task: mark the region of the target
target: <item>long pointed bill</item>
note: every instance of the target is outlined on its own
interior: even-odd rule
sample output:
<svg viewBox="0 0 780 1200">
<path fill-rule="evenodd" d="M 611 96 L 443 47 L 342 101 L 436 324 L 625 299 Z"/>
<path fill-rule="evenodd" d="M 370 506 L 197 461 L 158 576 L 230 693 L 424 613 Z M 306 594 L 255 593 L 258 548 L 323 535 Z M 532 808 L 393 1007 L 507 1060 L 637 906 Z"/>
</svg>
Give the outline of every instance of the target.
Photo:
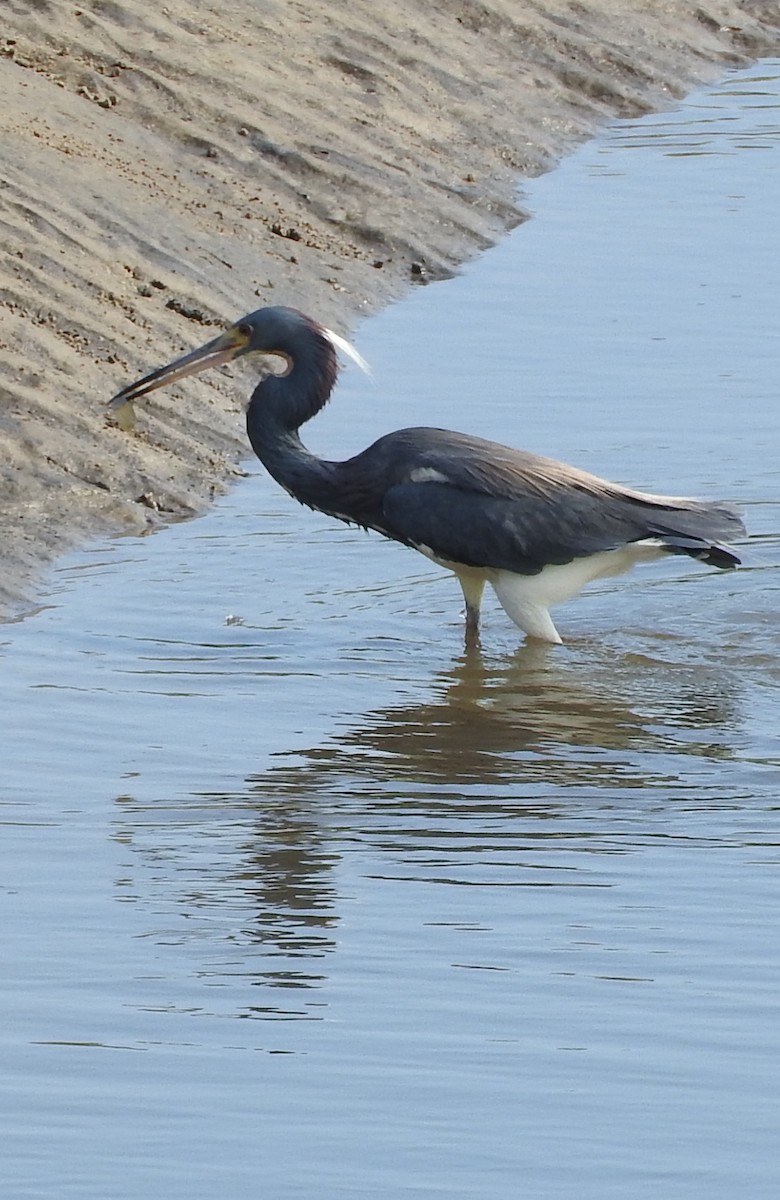
<svg viewBox="0 0 780 1200">
<path fill-rule="evenodd" d="M 132 428 L 134 422 L 133 401 L 157 389 L 209 368 L 222 365 L 247 351 L 249 344 L 249 334 L 237 326 L 233 326 L 223 334 L 205 345 L 180 357 L 168 364 L 155 370 L 119 391 L 107 404 L 109 412 L 122 428 Z"/>
</svg>

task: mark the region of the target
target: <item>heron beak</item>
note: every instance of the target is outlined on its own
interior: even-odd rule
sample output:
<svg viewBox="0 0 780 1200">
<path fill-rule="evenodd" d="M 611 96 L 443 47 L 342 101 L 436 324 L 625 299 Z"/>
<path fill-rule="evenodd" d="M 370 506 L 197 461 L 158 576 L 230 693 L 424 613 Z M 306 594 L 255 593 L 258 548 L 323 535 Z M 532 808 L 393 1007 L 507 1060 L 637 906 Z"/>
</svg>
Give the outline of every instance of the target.
<svg viewBox="0 0 780 1200">
<path fill-rule="evenodd" d="M 153 371 L 124 388 L 108 401 L 107 406 L 110 414 L 122 428 L 132 428 L 134 416 L 132 406 L 133 401 L 157 389 L 209 368 L 225 364 L 248 350 L 250 339 L 248 332 L 238 326 L 233 326 L 220 336 L 205 345 L 178 358 L 166 365 Z"/>
</svg>

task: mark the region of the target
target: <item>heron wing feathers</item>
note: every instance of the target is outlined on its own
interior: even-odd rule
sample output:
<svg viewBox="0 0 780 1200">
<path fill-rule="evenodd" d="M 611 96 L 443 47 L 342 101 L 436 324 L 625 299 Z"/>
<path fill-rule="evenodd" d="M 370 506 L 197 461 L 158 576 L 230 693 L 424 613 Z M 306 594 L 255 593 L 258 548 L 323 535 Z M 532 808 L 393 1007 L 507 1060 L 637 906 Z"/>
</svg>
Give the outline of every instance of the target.
<svg viewBox="0 0 780 1200">
<path fill-rule="evenodd" d="M 527 502 L 535 499 L 554 506 L 569 506 L 575 497 L 595 499 L 599 513 L 609 504 L 620 506 L 623 513 L 635 506 L 634 518 L 663 526 L 668 532 L 706 538 L 728 538 L 745 534 L 744 522 L 733 506 L 720 502 L 701 502 L 690 498 L 647 493 L 625 487 L 559 461 L 465 434 L 431 428 L 411 428 L 389 435 L 390 439 L 403 439 L 407 460 L 437 471 L 453 486 L 503 499 Z"/>
<path fill-rule="evenodd" d="M 603 506 L 593 513 L 593 502 L 575 494 L 568 497 L 568 503 L 530 496 L 521 501 L 492 496 L 441 483 L 429 482 L 394 486 L 384 494 L 383 513 L 392 536 L 424 550 L 439 559 L 476 567 L 493 567 L 525 574 L 536 574 L 547 565 L 568 563 L 571 559 L 617 548 L 643 536 L 638 527 Z"/>
<path fill-rule="evenodd" d="M 720 567 L 737 565 L 739 559 L 720 543 L 745 531 L 736 510 L 726 505 L 635 492 L 558 462 L 465 435 L 430 429 L 411 429 L 389 436 L 403 439 L 405 445 L 395 448 L 394 460 L 406 463 L 404 476 L 385 490 L 383 512 L 390 536 L 425 549 L 439 559 L 473 566 L 501 568 L 524 574 L 536 574 L 546 565 L 567 563 L 576 558 L 618 548 L 637 541 L 656 538 L 671 552 L 688 554 Z"/>
</svg>

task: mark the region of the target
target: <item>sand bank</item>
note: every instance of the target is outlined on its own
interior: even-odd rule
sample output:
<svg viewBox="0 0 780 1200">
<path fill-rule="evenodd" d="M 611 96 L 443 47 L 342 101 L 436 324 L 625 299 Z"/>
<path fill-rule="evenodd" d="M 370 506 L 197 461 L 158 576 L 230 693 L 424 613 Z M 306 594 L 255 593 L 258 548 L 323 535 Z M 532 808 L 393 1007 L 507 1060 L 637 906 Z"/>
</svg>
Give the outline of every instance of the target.
<svg viewBox="0 0 780 1200">
<path fill-rule="evenodd" d="M 265 303 L 295 304 L 341 331 L 406 289 L 445 277 L 522 219 L 517 183 L 546 169 L 606 119 L 667 107 L 697 83 L 780 47 L 780 9 L 775 1 L 573 0 L 397 0 L 391 7 L 360 0 L 297 3 L 269 0 L 169 0 L 158 7 L 143 0 L 86 0 L 85 4 L 7 0 L 0 29 L 0 219 L 2 223 L 0 361 L 0 612 L 8 617 L 31 603 L 42 569 L 60 553 L 96 533 L 143 530 L 169 518 L 198 512 L 229 482 L 246 450 L 241 406 L 247 386 L 217 373 L 188 383 L 186 420 L 172 397 L 161 393 L 144 405 L 142 428 L 130 436 L 106 424 L 102 402 L 129 379 L 209 337 L 228 320 Z"/>
</svg>

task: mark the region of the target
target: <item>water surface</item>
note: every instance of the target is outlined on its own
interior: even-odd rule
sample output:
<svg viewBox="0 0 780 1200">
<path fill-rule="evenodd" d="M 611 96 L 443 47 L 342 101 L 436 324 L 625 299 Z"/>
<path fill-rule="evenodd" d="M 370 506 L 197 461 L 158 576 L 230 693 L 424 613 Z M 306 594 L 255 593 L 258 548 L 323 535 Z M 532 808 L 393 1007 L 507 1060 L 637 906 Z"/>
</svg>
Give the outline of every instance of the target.
<svg viewBox="0 0 780 1200">
<path fill-rule="evenodd" d="M 496 605 L 488 605 L 481 654 L 463 653 L 458 585 L 419 557 L 296 507 L 258 468 L 204 520 L 94 548 L 63 564 L 39 613 L 0 630 L 1 808 L 0 1165 L 13 1200 L 293 1197 L 604 1198 L 775 1196 L 780 1165 L 777 1064 L 780 741 L 777 335 L 780 246 L 780 63 L 768 61 L 695 95 L 677 112 L 617 124 L 527 191 L 534 219 L 451 283 L 423 289 L 359 331 L 360 349 L 375 365 L 373 386 L 350 372 L 307 440 L 335 458 L 402 424 L 445 424 L 550 454 L 638 487 L 733 499 L 744 507 L 751 532 L 743 571 L 722 575 L 678 558 L 599 585 L 555 614 L 566 646 L 530 648 Z"/>
</svg>

